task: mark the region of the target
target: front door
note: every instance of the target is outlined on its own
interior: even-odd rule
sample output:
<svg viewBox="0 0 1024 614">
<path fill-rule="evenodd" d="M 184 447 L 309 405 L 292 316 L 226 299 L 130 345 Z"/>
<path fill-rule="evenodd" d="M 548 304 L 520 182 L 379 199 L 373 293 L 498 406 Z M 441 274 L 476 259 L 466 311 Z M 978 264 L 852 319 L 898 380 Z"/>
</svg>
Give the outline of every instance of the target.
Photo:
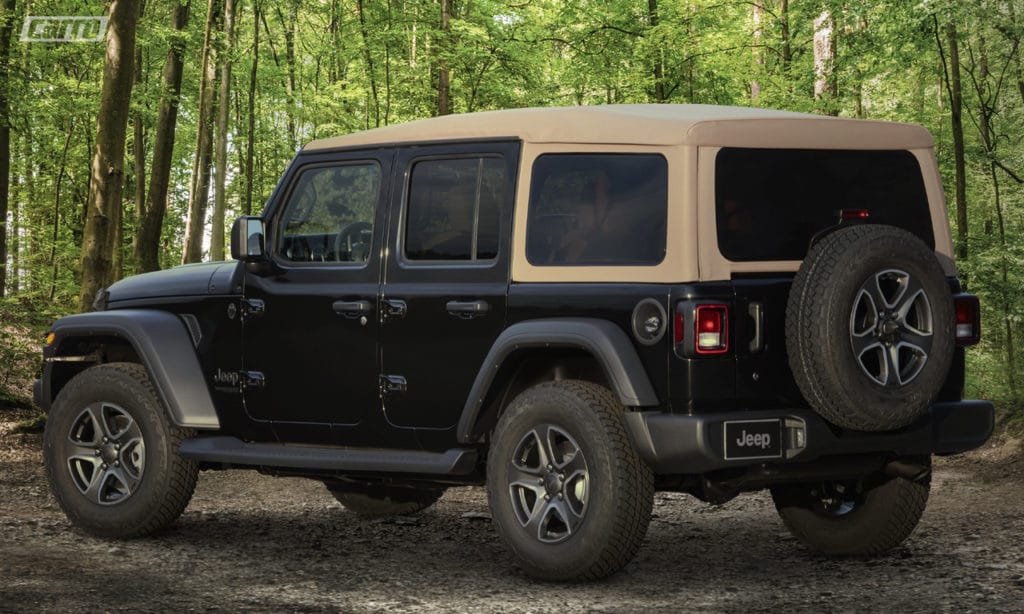
<svg viewBox="0 0 1024 614">
<path fill-rule="evenodd" d="M 399 221 L 389 231 L 390 256 L 387 263 L 381 303 L 382 386 L 386 419 L 394 426 L 416 429 L 421 446 L 444 447 L 449 430 L 454 430 L 474 380 L 489 349 L 503 329 L 508 286 L 510 234 L 518 149 L 518 143 L 475 144 L 413 148 L 398 154 L 395 173 L 402 178 L 392 202 L 392 216 Z"/>
<path fill-rule="evenodd" d="M 392 153 L 327 154 L 297 158 L 280 196 L 266 214 L 268 264 L 249 265 L 244 288 L 244 365 L 251 378 L 245 394 L 246 411 L 252 419 L 272 422 L 278 438 L 283 441 L 330 442 L 339 429 L 357 427 L 367 414 L 379 414 L 377 320 L 384 213 Z"/>
</svg>

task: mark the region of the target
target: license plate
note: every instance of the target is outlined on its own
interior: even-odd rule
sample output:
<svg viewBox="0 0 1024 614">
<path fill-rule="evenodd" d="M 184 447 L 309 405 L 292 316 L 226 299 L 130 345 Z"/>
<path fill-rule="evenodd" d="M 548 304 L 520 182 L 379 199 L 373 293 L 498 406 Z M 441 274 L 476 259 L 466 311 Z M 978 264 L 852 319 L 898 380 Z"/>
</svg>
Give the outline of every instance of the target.
<svg viewBox="0 0 1024 614">
<path fill-rule="evenodd" d="M 764 419 L 766 420 L 728 421 L 724 423 L 724 452 L 726 460 L 747 459 L 770 459 L 781 458 L 783 454 L 782 445 L 782 421 L 778 419 Z"/>
</svg>

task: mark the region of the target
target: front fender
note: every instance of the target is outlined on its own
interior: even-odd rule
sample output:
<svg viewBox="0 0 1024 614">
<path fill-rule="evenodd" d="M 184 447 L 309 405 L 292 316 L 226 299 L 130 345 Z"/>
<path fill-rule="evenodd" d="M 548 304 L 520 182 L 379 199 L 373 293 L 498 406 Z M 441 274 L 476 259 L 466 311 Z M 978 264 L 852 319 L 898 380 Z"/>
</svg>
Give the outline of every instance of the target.
<svg viewBox="0 0 1024 614">
<path fill-rule="evenodd" d="M 73 338 L 116 337 L 131 344 L 147 371 L 174 423 L 180 427 L 200 429 L 220 429 L 220 424 L 186 325 L 178 316 L 165 311 L 126 309 L 73 315 L 59 319 L 53 326 L 54 339 L 51 346 L 58 356 L 62 341 Z M 55 394 L 49 376 L 53 369 L 45 369 L 40 392 L 52 399 Z M 54 357 L 48 352 L 48 358 Z"/>
<path fill-rule="evenodd" d="M 457 431 L 460 443 L 471 443 L 475 438 L 474 428 L 490 387 L 505 360 L 514 352 L 526 348 L 575 348 L 585 350 L 599 362 L 611 387 L 623 405 L 633 407 L 658 406 L 659 401 L 632 342 L 620 327 L 608 321 L 590 318 L 550 318 L 524 321 L 508 327 L 493 344 L 475 380 L 460 419 Z"/>
</svg>

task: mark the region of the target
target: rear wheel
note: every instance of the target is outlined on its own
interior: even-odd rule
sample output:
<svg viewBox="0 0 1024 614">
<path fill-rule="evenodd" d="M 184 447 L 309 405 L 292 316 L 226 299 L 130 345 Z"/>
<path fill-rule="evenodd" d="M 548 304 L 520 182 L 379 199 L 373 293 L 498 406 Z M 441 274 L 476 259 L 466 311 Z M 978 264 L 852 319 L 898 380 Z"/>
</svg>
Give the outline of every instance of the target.
<svg viewBox="0 0 1024 614">
<path fill-rule="evenodd" d="M 598 579 L 607 576 L 627 565 L 639 548 L 648 527 L 653 500 L 653 478 L 649 467 L 637 455 L 623 426 L 621 405 L 607 388 L 585 381 L 559 381 L 537 385 L 520 394 L 506 409 L 496 428 L 487 463 L 488 493 L 491 512 L 499 535 L 517 556 L 525 571 L 534 578 L 557 581 Z"/>
<path fill-rule="evenodd" d="M 930 489 L 930 481 L 927 477 L 914 481 L 899 477 L 879 475 L 855 480 L 843 480 L 780 486 L 770 489 L 779 514 L 789 531 L 808 548 L 824 554 L 840 556 L 868 556 L 881 554 L 901 544 L 915 529 L 925 509 Z"/>
<path fill-rule="evenodd" d="M 170 420 L 144 368 L 138 364 L 112 363 L 89 368 L 73 378 L 61 391 L 50 410 L 44 436 L 44 459 L 53 494 L 73 524 L 88 532 L 102 537 L 125 538 L 147 535 L 159 530 L 174 521 L 186 507 L 193 493 L 198 473 L 197 463 L 180 458 L 178 451 L 182 440 L 191 435 L 191 431 L 176 427 Z"/>
</svg>

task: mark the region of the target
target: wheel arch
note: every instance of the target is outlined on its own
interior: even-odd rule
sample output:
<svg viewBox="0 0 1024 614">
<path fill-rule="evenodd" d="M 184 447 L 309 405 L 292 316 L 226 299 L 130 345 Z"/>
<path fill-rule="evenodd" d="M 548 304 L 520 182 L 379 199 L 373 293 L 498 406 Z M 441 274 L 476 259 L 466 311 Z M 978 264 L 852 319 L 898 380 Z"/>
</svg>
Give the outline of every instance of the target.
<svg viewBox="0 0 1024 614">
<path fill-rule="evenodd" d="M 186 325 L 177 315 L 164 311 L 130 309 L 72 315 L 60 319 L 52 326 L 53 340 L 44 353 L 44 368 L 41 386 L 42 406 L 47 409 L 59 392 L 75 375 L 93 365 L 111 362 L 135 362 L 144 366 L 174 424 L 182 428 L 219 429 L 220 424 Z"/>
<path fill-rule="evenodd" d="M 629 407 L 659 406 L 659 400 L 631 340 L 621 328 L 609 321 L 590 318 L 550 318 L 524 321 L 508 327 L 493 344 L 478 373 L 464 407 L 457 429 L 458 441 L 463 444 L 477 442 L 497 421 L 501 409 L 522 390 L 536 383 L 564 378 L 565 371 L 570 370 L 573 378 L 590 380 L 606 386 L 612 390 L 622 405 Z"/>
</svg>

